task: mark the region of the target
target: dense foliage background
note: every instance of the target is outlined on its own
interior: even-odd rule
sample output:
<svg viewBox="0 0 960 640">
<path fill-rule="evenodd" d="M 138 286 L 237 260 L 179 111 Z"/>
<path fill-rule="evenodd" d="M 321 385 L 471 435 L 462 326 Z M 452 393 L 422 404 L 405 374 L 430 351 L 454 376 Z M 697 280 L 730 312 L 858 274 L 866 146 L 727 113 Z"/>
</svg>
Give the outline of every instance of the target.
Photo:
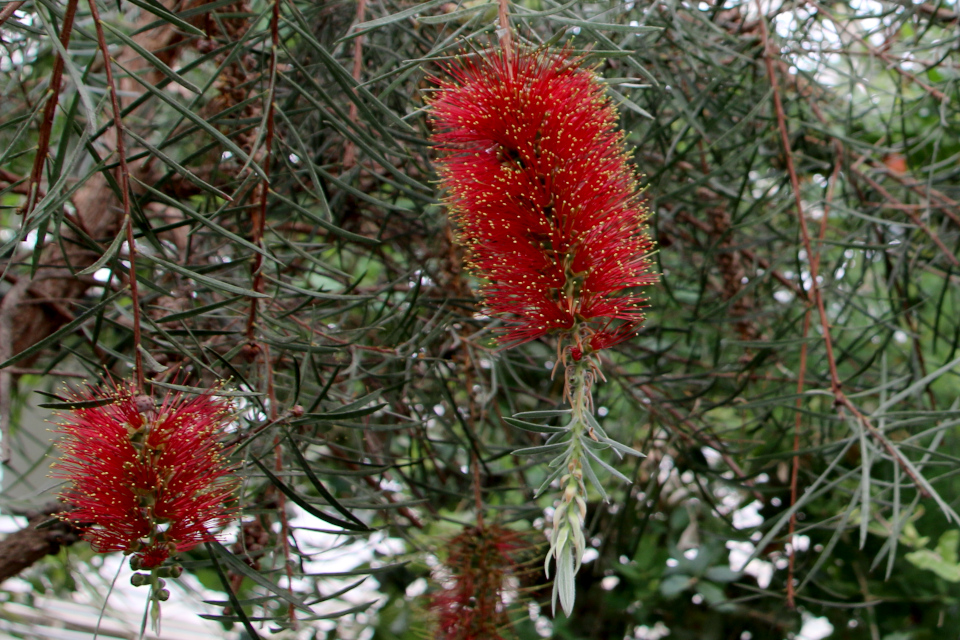
<svg viewBox="0 0 960 640">
<path fill-rule="evenodd" d="M 240 411 L 231 437 L 242 465 L 242 524 L 228 531 L 223 546 L 191 552 L 186 565 L 211 596 L 224 627 L 262 636 L 397 638 L 437 637 L 429 594 L 449 586 L 448 541 L 483 517 L 527 536 L 525 564 L 508 583 L 513 624 L 504 637 L 779 639 L 791 636 L 887 640 L 951 638 L 960 626 L 957 401 L 960 334 L 960 73 L 960 25 L 955 2 L 562 2 L 532 0 L 510 3 L 517 37 L 531 45 L 571 43 L 606 79 L 647 190 L 660 274 L 641 336 L 605 354 L 595 402 L 605 430 L 648 456 L 618 465 L 632 485 L 607 477 L 610 505 L 595 495 L 587 518 L 596 554 L 580 573 L 576 615 L 553 619 L 539 561 L 553 496 L 532 497 L 546 473 L 543 462 L 510 455 L 540 438 L 504 425 L 505 414 L 561 406 L 561 383 L 550 376 L 556 349 L 548 340 L 497 352 L 490 319 L 476 313 L 475 282 L 464 271 L 431 170 L 425 108 L 438 60 L 496 43 L 496 5 L 490 2 L 146 0 L 98 4 L 111 59 L 104 60 L 87 0 L 29 0 L 0 5 L 0 209 L 4 295 L 0 310 L 0 407 L 12 452 L 5 484 L 41 464 L 18 417 L 35 389 L 55 394 L 85 378 L 130 378 L 134 355 L 123 202 L 110 83 L 117 85 L 137 243 L 144 358 L 155 393 L 228 381 Z M 34 589 L 4 592 L 8 601 L 83 592 L 92 553 L 80 544 L 21 573 Z M 4 510 L 24 508 L 7 497 Z"/>
</svg>

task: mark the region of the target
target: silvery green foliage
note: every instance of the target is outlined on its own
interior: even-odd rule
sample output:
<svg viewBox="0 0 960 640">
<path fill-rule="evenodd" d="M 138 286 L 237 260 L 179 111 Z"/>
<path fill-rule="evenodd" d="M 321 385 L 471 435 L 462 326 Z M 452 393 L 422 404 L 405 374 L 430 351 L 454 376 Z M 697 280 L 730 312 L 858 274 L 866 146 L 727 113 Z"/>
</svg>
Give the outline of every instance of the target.
<svg viewBox="0 0 960 640">
<path fill-rule="evenodd" d="M 629 479 L 604 460 L 600 453 L 610 449 L 621 459 L 626 455 L 645 457 L 641 453 L 608 437 L 593 415 L 592 388 L 599 370 L 592 361 L 584 360 L 568 365 L 565 372 L 565 393 L 571 404 L 570 410 L 525 412 L 506 419 L 507 423 L 517 428 L 536 433 L 550 434 L 543 445 L 517 450 L 516 455 L 530 455 L 557 454 L 547 465 L 551 470 L 535 495 L 541 495 L 557 480 L 562 493 L 553 513 L 550 547 L 545 560 L 545 573 L 549 579 L 551 562 L 556 567 L 552 599 L 554 612 L 558 598 L 565 614 L 570 617 L 575 603 L 575 577 L 581 566 L 586 545 L 584 527 L 587 511 L 588 490 L 584 480 L 585 475 L 605 502 L 609 500 L 607 492 L 593 469 L 593 462 L 628 484 Z M 557 427 L 534 423 L 529 420 L 568 416 L 568 424 Z"/>
</svg>

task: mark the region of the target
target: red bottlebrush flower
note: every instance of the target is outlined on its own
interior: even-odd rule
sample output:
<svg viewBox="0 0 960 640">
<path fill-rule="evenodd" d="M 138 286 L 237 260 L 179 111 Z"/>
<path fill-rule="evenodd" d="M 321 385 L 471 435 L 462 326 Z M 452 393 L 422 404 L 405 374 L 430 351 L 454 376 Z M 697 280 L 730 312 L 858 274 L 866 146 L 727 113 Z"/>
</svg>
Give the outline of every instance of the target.
<svg viewBox="0 0 960 640">
<path fill-rule="evenodd" d="M 75 508 L 60 517 L 85 528 L 84 536 L 98 552 L 122 551 L 137 554 L 140 569 L 157 567 L 172 555 L 216 538 L 211 531 L 232 521 L 235 509 L 225 504 L 231 501 L 237 484 L 230 477 L 232 470 L 218 437 L 224 423 L 231 418 L 231 406 L 226 400 L 206 394 L 187 399 L 180 392 L 166 397 L 159 408 L 154 408 L 152 397 L 136 396 L 130 387 L 120 386 L 106 392 L 90 389 L 73 397 L 79 403 L 103 402 L 98 406 L 74 409 L 64 416 L 58 432 L 66 436 L 60 444 L 63 455 L 54 466 L 53 476 L 69 481 L 60 498 Z"/>
<path fill-rule="evenodd" d="M 504 596 L 505 578 L 516 571 L 518 553 L 525 545 L 521 534 L 497 525 L 479 526 L 468 528 L 448 542 L 448 554 L 444 564 L 452 582 L 447 589 L 432 596 L 430 605 L 437 615 L 438 632 L 435 636 L 440 640 L 502 640 L 500 633 L 509 623 Z"/>
<path fill-rule="evenodd" d="M 597 75 L 564 52 L 522 50 L 508 58 L 501 52 L 459 60 L 445 68 L 451 79 L 437 81 L 440 89 L 432 102 L 434 140 L 440 149 L 439 171 L 471 270 L 488 281 L 482 292 L 487 310 L 510 321 L 502 341 L 510 347 L 559 331 L 563 340 L 589 354 L 632 337 L 642 320 L 644 299 L 634 289 L 655 283 L 657 276 L 649 272 L 652 243 L 644 228 L 647 213 L 625 151 L 623 134 L 617 130 L 617 112 Z"/>
</svg>

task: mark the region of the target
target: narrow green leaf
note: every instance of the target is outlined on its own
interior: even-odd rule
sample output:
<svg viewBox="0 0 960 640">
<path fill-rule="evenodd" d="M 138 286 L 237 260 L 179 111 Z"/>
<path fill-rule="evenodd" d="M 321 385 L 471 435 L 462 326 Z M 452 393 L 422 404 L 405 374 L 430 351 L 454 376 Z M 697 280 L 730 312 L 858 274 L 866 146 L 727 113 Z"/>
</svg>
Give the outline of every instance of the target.
<svg viewBox="0 0 960 640">
<path fill-rule="evenodd" d="M 462 9 L 434 16 L 421 16 L 417 19 L 420 24 L 441 24 L 452 21 L 458 20 L 478 11 L 484 11 L 499 6 L 495 3 L 491 2 L 485 2 Z"/>
<path fill-rule="evenodd" d="M 388 404 L 384 403 L 365 408 L 345 411 L 336 411 L 320 414 L 316 413 L 306 414 L 299 418 L 290 422 L 290 424 L 298 426 L 323 422 L 345 420 L 369 415 L 387 406 Z"/>
<path fill-rule="evenodd" d="M 529 8 L 518 2 L 512 9 L 525 18 L 538 18 L 550 16 L 570 9 L 582 3 L 582 0 L 572 0 L 568 3 L 551 9 L 537 11 Z"/>
<path fill-rule="evenodd" d="M 152 155 L 158 158 L 174 171 L 184 177 L 190 182 L 206 192 L 214 194 L 219 197 L 232 202 L 232 197 L 227 194 L 216 187 L 206 182 L 184 167 L 175 160 L 150 143 L 131 129 L 125 132 L 134 139 Z"/>
<path fill-rule="evenodd" d="M 621 93 L 608 85 L 607 91 L 613 98 L 623 106 L 646 118 L 653 119 L 655 117 Z"/>
<path fill-rule="evenodd" d="M 91 275 L 95 273 L 99 270 L 110 260 L 116 255 L 126 238 L 125 234 L 121 233 L 117 233 L 110 245 L 98 259 L 93 264 L 77 273 L 77 275 Z M 121 230 L 127 223 L 130 216 L 125 216 L 121 226 Z"/>
<path fill-rule="evenodd" d="M 240 245 L 245 247 L 259 254 L 265 258 L 277 264 L 281 263 L 277 258 L 261 247 L 240 236 L 189 207 L 152 186 L 134 178 L 138 184 L 148 191 L 158 201 L 177 209 L 202 225 Z"/>
<path fill-rule="evenodd" d="M 102 398 L 93 400 L 77 401 L 72 401 L 55 394 L 39 390 L 34 390 L 35 393 L 57 400 L 57 402 L 47 403 L 40 403 L 36 406 L 43 408 L 58 410 L 70 410 L 91 408 L 116 403 L 116 398 Z"/>
<path fill-rule="evenodd" d="M 558 417 L 570 415 L 572 411 L 568 410 L 547 410 L 523 412 L 515 414 L 513 418 L 534 419 L 542 419 Z"/>
<path fill-rule="evenodd" d="M 151 380 L 150 384 L 174 391 L 180 391 L 197 395 L 202 395 L 210 392 L 210 388 L 203 388 L 164 382 L 156 380 Z M 226 397 L 240 397 L 247 398 L 260 397 L 266 395 L 262 392 L 257 392 L 251 391 L 249 392 L 226 389 L 218 389 L 215 395 Z"/>
<path fill-rule="evenodd" d="M 20 139 L 31 127 L 30 126 L 34 121 L 35 116 L 42 110 L 45 104 L 45 100 L 37 100 L 31 112 L 20 119 L 21 123 L 11 139 L 5 139 L 5 144 L 3 149 L 0 153 L 0 167 L 6 166 L 10 155 L 21 148 Z M 4 127 L 10 125 L 3 123 Z"/>
<path fill-rule="evenodd" d="M 637 34 L 662 31 L 662 27 L 642 26 L 633 26 L 629 24 L 607 23 L 600 23 L 587 20 L 564 17 L 556 15 L 547 16 L 549 20 L 570 26 L 608 31 Z"/>
<path fill-rule="evenodd" d="M 550 433 L 565 432 L 569 430 L 567 427 L 558 427 L 554 426 L 537 424 L 510 417 L 504 417 L 503 420 L 508 424 L 514 427 L 527 431 L 539 433 Z"/>
<path fill-rule="evenodd" d="M 595 453 L 589 448 L 584 448 L 583 451 L 603 468 L 622 481 L 628 484 L 632 484 L 632 481 L 626 476 L 604 461 Z"/>
<path fill-rule="evenodd" d="M 376 567 L 370 567 L 341 572 L 326 572 L 319 574 L 326 578 L 340 578 L 347 577 L 376 575 L 382 573 L 389 573 L 408 564 L 406 561 L 398 563 Z"/>
<path fill-rule="evenodd" d="M 534 494 L 534 498 L 539 497 L 552 483 L 555 480 L 563 473 L 567 472 L 566 466 L 562 465 L 553 470 L 545 479 Z"/>
<path fill-rule="evenodd" d="M 304 471 L 308 479 L 318 493 L 334 508 L 346 517 L 354 522 L 362 528 L 362 530 L 370 531 L 370 528 L 339 503 L 336 499 L 326 488 L 314 472 L 309 461 L 305 457 L 288 431 L 287 438 L 291 443 L 293 452 L 299 463 L 299 468 Z"/>
<path fill-rule="evenodd" d="M 280 280 L 272 277 L 264 273 L 263 277 L 270 282 L 274 283 L 279 287 L 299 294 L 313 298 L 327 300 L 368 300 L 371 296 L 361 296 L 331 293 L 321 291 L 306 289 Z"/>
<path fill-rule="evenodd" d="M 258 298 L 269 298 L 269 294 L 259 293 L 233 285 L 201 274 L 174 263 L 155 256 L 143 253 L 139 257 L 153 262 L 163 267 L 180 274 L 185 277 L 206 285 L 212 288 L 232 294 Z"/>
<path fill-rule="evenodd" d="M 206 543 L 216 564 L 217 558 L 224 560 L 231 570 L 250 579 L 287 602 L 307 613 L 312 615 L 313 611 L 299 598 L 292 593 L 269 580 L 260 572 L 252 568 L 238 558 L 220 543 L 215 541 Z"/>
<path fill-rule="evenodd" d="M 886 410 L 912 395 L 920 393 L 927 386 L 948 372 L 960 365 L 960 357 L 957 357 L 948 363 L 913 383 L 899 393 L 895 394 L 885 401 L 873 411 L 871 415 L 875 417 L 882 415 Z"/>
<path fill-rule="evenodd" d="M 71 321 L 61 327 L 56 331 L 0 364 L 0 369 L 7 367 L 43 349 L 52 344 L 60 342 L 63 337 L 70 334 L 90 318 L 100 312 L 110 303 L 127 293 L 127 289 L 121 289 L 92 307 L 88 309 Z"/>
<path fill-rule="evenodd" d="M 174 109 L 184 118 L 190 121 L 215 139 L 240 160 L 248 164 L 254 172 L 265 181 L 269 179 L 257 163 L 252 163 L 248 155 L 235 143 L 215 127 L 206 121 L 200 114 L 181 104 L 166 92 L 159 89 L 143 79 L 137 74 L 124 67 L 118 60 L 113 62 L 126 72 L 130 77 L 134 79 L 150 93 Z"/>
<path fill-rule="evenodd" d="M 599 436 L 600 441 L 610 445 L 615 450 L 626 455 L 642 458 L 646 458 L 646 455 L 632 448 L 607 437 Z"/>
<path fill-rule="evenodd" d="M 592 428 L 596 435 L 603 437 L 607 437 L 607 434 L 591 412 L 588 411 L 583 413 L 584 419 L 588 428 Z"/>
<path fill-rule="evenodd" d="M 557 565 L 557 573 L 554 584 L 554 591 L 559 593 L 559 597 L 562 609 L 568 618 L 572 615 L 576 594 L 574 560 L 572 550 L 564 548 L 559 550 L 559 556 L 556 561 Z"/>
<path fill-rule="evenodd" d="M 119 29 L 105 21 L 101 20 L 101 25 L 111 32 L 123 42 L 127 46 L 135 51 L 164 75 L 172 81 L 197 94 L 201 94 L 201 89 L 189 81 L 184 78 L 158 58 L 154 54 L 143 47 L 132 38 L 124 33 Z"/>
<path fill-rule="evenodd" d="M 563 442 L 513 450 L 513 455 L 539 455 L 552 453 L 563 450 L 569 447 L 569 441 Z"/>
<path fill-rule="evenodd" d="M 330 71 L 334 79 L 363 116 L 366 123 L 378 130 L 387 142 L 396 145 L 392 136 L 374 113 L 370 111 L 370 105 L 376 108 L 380 116 L 404 132 L 415 134 L 416 130 L 385 105 L 367 89 L 358 83 L 353 77 L 325 47 L 300 25 L 293 22 L 285 22 L 302 35 L 305 43 L 309 45 L 319 54 L 321 61 Z M 429 189 L 401 171 L 397 171 L 389 165 L 384 166 L 401 180 L 419 189 Z M 392 154 L 405 156 L 406 152 L 398 144 Z"/>
<path fill-rule="evenodd" d="M 290 199 L 276 192 L 271 191 L 272 195 L 297 211 L 306 216 L 320 226 L 345 239 L 352 241 L 370 245 L 376 245 L 381 244 L 379 240 L 363 236 L 344 230 L 319 216 L 313 212 Z"/>
<path fill-rule="evenodd" d="M 603 486 L 596 475 L 588 458 L 584 458 L 582 461 L 582 467 L 588 479 L 591 483 L 599 492 L 604 502 L 609 502 L 609 498 Z"/>
<path fill-rule="evenodd" d="M 230 554 L 222 546 L 219 542 L 206 542 L 206 546 L 216 572 L 231 604 L 232 609 L 237 613 L 237 617 L 241 621 L 251 640 L 262 640 L 256 631 L 251 622 L 247 617 L 242 605 L 235 594 L 232 584 L 225 574 L 216 556 L 218 552 Z M 215 547 L 220 547 L 219 552 Z"/>
<path fill-rule="evenodd" d="M 274 474 L 257 458 L 252 458 L 252 460 L 268 478 L 273 485 L 277 487 L 280 491 L 301 508 L 311 515 L 330 524 L 354 531 L 369 531 L 369 527 L 365 525 L 359 525 L 330 515 L 318 509 L 313 506 Z"/>
<path fill-rule="evenodd" d="M 277 340 L 265 338 L 262 341 L 267 344 L 283 350 L 301 353 L 331 353 L 341 350 L 341 347 L 337 346 L 317 345 L 299 342 L 295 340 Z"/>
<path fill-rule="evenodd" d="M 426 2 L 420 2 L 409 8 L 390 15 L 379 18 L 354 25 L 350 33 L 339 40 L 337 44 L 344 42 L 363 34 L 383 26 L 416 16 L 426 10 L 444 2 L 446 0 L 429 0 Z"/>
<path fill-rule="evenodd" d="M 129 2 L 153 14 L 162 19 L 162 22 L 174 25 L 185 32 L 202 38 L 206 38 L 207 34 L 193 25 L 178 16 L 159 3 L 149 0 L 129 0 Z M 141 29 L 133 34 L 137 33 L 147 29 Z M 209 5 L 200 5 L 205 7 Z"/>
<path fill-rule="evenodd" d="M 246 296 L 234 296 L 220 301 L 185 311 L 161 317 L 156 320 L 157 323 L 164 323 L 175 322 L 197 316 L 206 314 L 212 311 L 242 300 L 246 299 Z"/>
</svg>

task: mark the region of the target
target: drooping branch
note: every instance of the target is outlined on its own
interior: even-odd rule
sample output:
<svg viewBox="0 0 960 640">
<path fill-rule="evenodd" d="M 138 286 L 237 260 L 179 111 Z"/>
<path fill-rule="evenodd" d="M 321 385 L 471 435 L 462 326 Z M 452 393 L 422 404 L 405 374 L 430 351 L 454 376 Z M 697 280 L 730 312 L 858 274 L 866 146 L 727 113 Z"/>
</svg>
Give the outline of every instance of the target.
<svg viewBox="0 0 960 640">
<path fill-rule="evenodd" d="M 59 553 L 61 547 L 71 545 L 80 539 L 81 530 L 64 521 L 58 521 L 49 526 L 38 528 L 38 526 L 49 521 L 52 515 L 62 510 L 63 505 L 58 502 L 48 505 L 39 511 L 25 514 L 29 520 L 29 524 L 19 531 L 10 534 L 0 541 L 0 583 L 11 577 L 15 576 L 25 569 L 47 556 Z"/>
</svg>

